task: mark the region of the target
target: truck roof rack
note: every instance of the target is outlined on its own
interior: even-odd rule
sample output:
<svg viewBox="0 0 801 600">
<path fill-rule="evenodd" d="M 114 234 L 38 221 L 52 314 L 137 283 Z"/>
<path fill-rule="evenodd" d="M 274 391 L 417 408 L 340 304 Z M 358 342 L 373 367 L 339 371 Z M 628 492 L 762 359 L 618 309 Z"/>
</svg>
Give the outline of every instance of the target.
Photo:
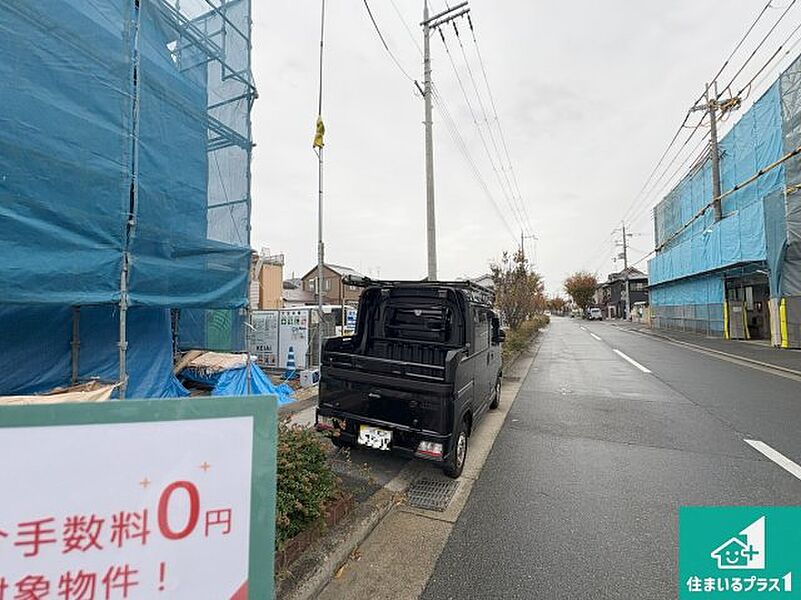
<svg viewBox="0 0 801 600">
<path fill-rule="evenodd" d="M 359 287 L 379 287 L 394 288 L 411 287 L 418 288 L 422 287 L 441 288 L 456 288 L 464 290 L 470 294 L 472 300 L 480 303 L 493 304 L 494 300 L 494 291 L 471 281 L 431 281 L 426 279 L 420 280 L 376 280 L 363 276 L 347 275 L 342 280 L 344 284 Z"/>
</svg>

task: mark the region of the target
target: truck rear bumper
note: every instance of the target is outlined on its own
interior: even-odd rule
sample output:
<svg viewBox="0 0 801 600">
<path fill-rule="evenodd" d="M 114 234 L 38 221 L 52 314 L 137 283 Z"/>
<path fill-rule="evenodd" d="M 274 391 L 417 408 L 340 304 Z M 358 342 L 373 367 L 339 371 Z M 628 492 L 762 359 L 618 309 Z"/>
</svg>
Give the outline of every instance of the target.
<svg viewBox="0 0 801 600">
<path fill-rule="evenodd" d="M 357 445 L 359 426 L 365 425 L 387 430 L 392 432 L 392 441 L 390 447 L 390 451 L 402 456 L 418 458 L 438 462 L 443 462 L 449 453 L 451 435 L 424 430 L 364 417 L 340 411 L 317 408 L 315 421 L 317 430 L 325 433 L 332 437 L 337 437 L 353 445 Z M 442 450 L 441 454 L 437 454 L 420 450 L 420 442 L 427 442 L 440 445 Z M 321 421 L 320 416 L 333 420 L 333 427 Z"/>
</svg>

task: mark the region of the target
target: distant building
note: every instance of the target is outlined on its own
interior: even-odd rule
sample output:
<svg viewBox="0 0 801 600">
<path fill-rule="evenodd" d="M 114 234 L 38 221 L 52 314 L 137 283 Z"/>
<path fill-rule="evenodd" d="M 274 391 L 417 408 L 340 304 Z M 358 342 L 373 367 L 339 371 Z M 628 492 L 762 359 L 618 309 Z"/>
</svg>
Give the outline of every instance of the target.
<svg viewBox="0 0 801 600">
<path fill-rule="evenodd" d="M 342 304 L 357 305 L 363 288 L 344 284 L 341 279 L 346 276 L 364 277 L 361 273 L 350 267 L 326 263 L 323 270 L 323 304 L 330 304 L 337 305 Z M 311 298 L 308 304 L 317 304 L 317 266 L 315 266 L 301 278 L 301 291 L 305 292 L 305 298 Z"/>
<path fill-rule="evenodd" d="M 632 266 L 622 271 L 609 274 L 607 280 L 597 287 L 595 301 L 603 309 L 605 318 L 628 318 L 626 311 L 626 302 L 627 284 L 630 297 L 630 304 L 632 308 L 635 304 L 648 302 L 648 276 Z"/>
<path fill-rule="evenodd" d="M 472 277 L 460 277 L 456 279 L 459 281 L 469 281 L 490 290 L 494 290 L 495 284 L 491 273 L 486 273 L 479 276 L 471 278 Z"/>
<path fill-rule="evenodd" d="M 249 296 L 251 309 L 257 310 L 272 309 L 278 309 L 283 307 L 283 274 L 284 254 L 272 255 L 265 249 L 261 253 L 253 252 L 252 261 L 250 292 Z"/>
</svg>

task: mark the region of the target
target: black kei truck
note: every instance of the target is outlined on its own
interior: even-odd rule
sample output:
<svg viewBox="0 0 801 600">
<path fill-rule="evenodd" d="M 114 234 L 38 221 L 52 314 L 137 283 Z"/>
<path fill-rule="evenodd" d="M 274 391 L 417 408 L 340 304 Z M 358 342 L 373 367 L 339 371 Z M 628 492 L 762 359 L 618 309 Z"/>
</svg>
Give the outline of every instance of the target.
<svg viewBox="0 0 801 600">
<path fill-rule="evenodd" d="M 356 330 L 354 335 L 327 339 L 322 352 L 319 397 L 316 420 L 317 429 L 328 433 L 336 446 L 358 445 L 438 462 L 449 477 L 459 477 L 463 470 L 471 431 L 485 412 L 499 405 L 502 373 L 500 344 L 505 338 L 492 307 L 493 293 L 470 282 L 433 282 L 380 281 L 351 277 L 344 283 L 365 287 L 360 299 Z"/>
</svg>

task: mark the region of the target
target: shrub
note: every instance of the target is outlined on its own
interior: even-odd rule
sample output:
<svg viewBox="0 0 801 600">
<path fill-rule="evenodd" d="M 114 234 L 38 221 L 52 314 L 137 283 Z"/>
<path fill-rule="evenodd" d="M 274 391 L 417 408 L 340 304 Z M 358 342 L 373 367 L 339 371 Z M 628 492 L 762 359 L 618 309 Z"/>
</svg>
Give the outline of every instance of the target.
<svg viewBox="0 0 801 600">
<path fill-rule="evenodd" d="M 503 353 L 504 357 L 508 357 L 526 348 L 539 330 L 549 324 L 550 320 L 548 316 L 543 314 L 538 314 L 520 324 L 518 328 L 509 331 L 503 347 Z"/>
<path fill-rule="evenodd" d="M 337 479 L 327 460 L 324 443 L 312 428 L 291 425 L 286 421 L 280 421 L 278 428 L 277 470 L 276 525 L 276 543 L 278 548 L 305 529 L 319 522 L 323 516 L 326 503 L 334 496 L 337 489 Z"/>
</svg>

